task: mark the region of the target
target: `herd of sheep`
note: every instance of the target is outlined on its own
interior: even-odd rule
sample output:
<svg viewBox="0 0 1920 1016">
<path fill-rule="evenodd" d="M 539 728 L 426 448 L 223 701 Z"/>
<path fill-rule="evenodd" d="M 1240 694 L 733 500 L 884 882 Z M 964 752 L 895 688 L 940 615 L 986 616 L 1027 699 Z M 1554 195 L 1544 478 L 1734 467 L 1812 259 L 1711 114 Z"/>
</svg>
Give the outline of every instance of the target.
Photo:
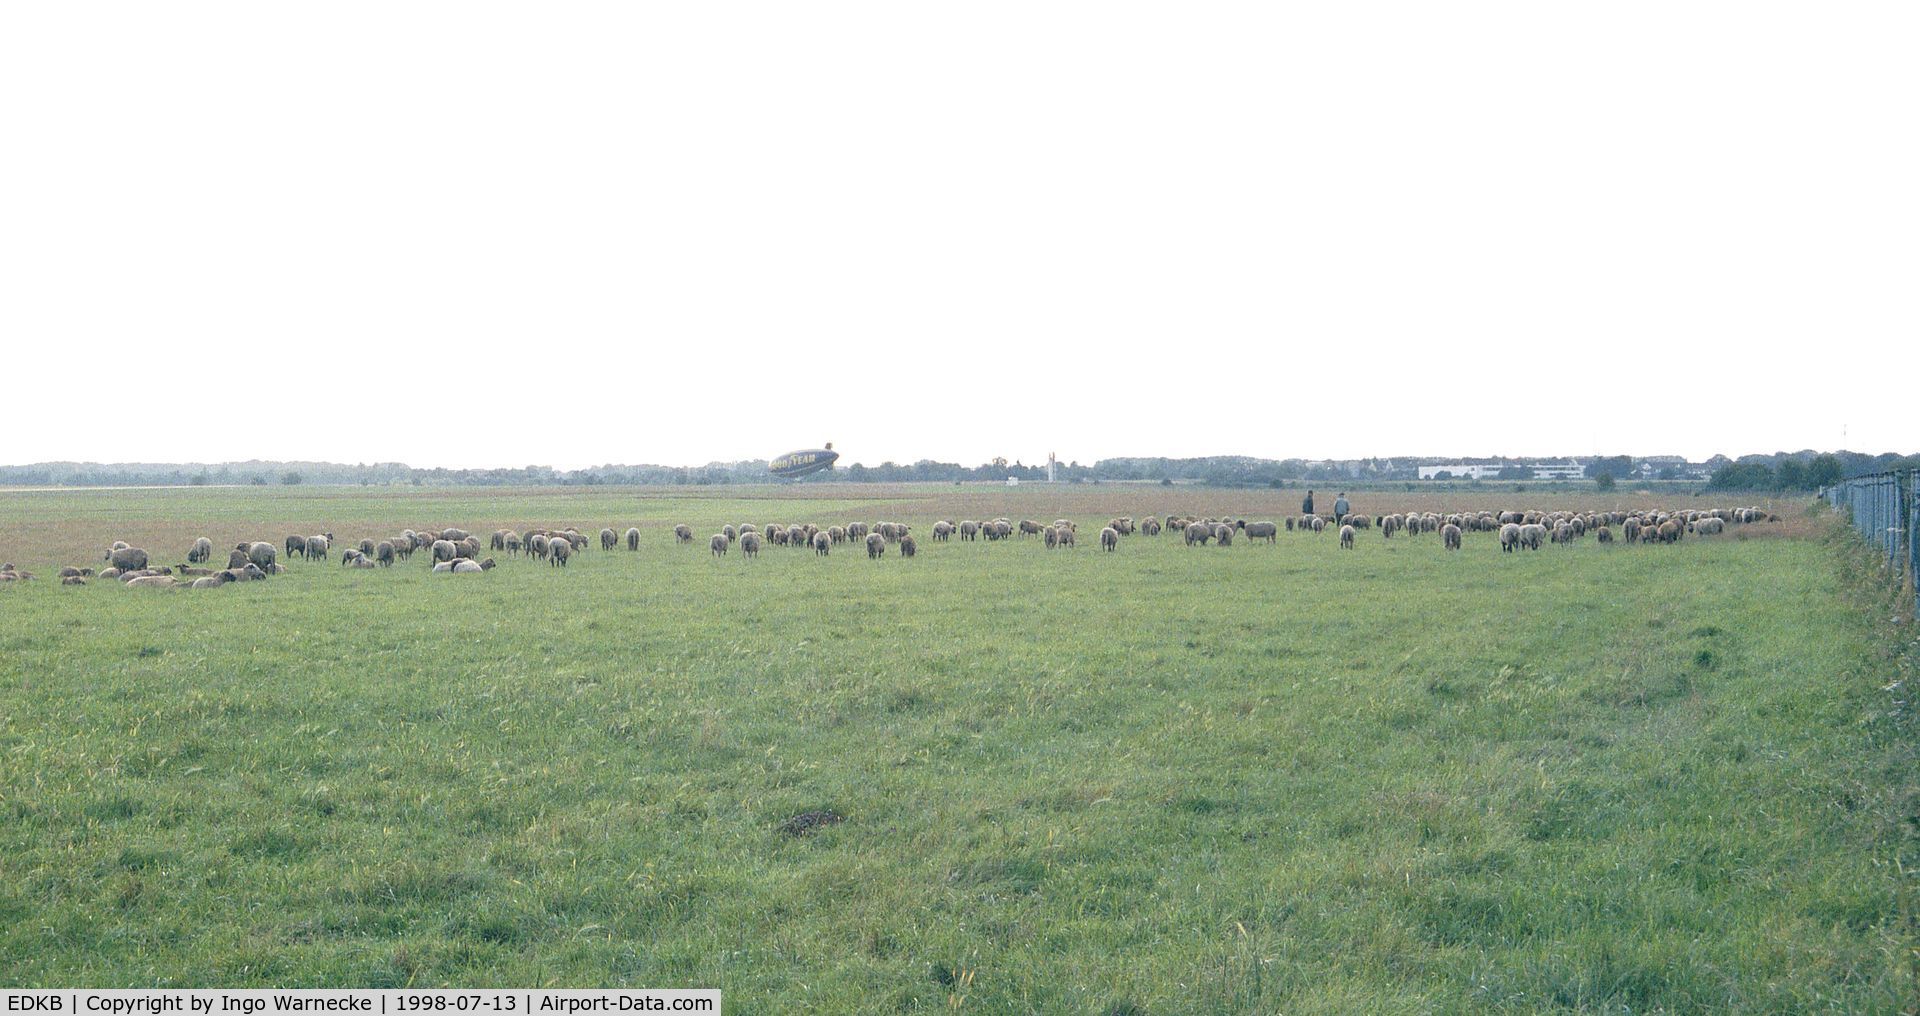
<svg viewBox="0 0 1920 1016">
<path fill-rule="evenodd" d="M 1236 539 L 1276 543 L 1280 532 L 1318 534 L 1335 529 L 1341 549 L 1352 549 L 1360 531 L 1378 530 L 1383 538 L 1438 534 L 1445 550 L 1460 550 L 1465 532 L 1495 532 L 1501 551 L 1539 550 L 1544 543 L 1568 544 L 1591 535 L 1599 542 L 1637 544 L 1672 544 L 1688 535 L 1709 536 L 1737 525 L 1778 520 L 1764 509 L 1753 507 L 1698 510 L 1413 512 L 1373 516 L 1354 514 L 1338 517 L 1304 514 L 1277 522 L 1230 517 L 1113 518 L 1097 534 L 1102 551 L 1117 551 L 1122 537 L 1179 533 L 1187 546 L 1231 546 Z M 224 567 L 214 567 L 215 545 L 206 537 L 192 541 L 183 564 L 153 565 L 147 551 L 117 541 L 104 554 L 105 568 L 64 566 L 57 574 L 62 585 L 85 585 L 91 579 L 113 579 L 132 589 L 213 588 L 236 582 L 259 581 L 287 572 L 285 560 L 327 561 L 335 555 L 334 535 L 288 535 L 281 544 L 244 540 L 228 551 Z M 571 527 L 562 529 L 495 530 L 482 551 L 480 538 L 462 529 L 406 530 L 388 539 L 362 539 L 337 551 L 341 567 L 368 569 L 392 566 L 424 550 L 435 574 L 482 574 L 497 566 L 489 552 L 533 558 L 563 568 L 594 541 Z M 726 524 L 706 542 L 712 556 L 723 557 L 737 546 L 745 558 L 755 558 L 767 545 L 803 549 L 823 558 L 843 543 L 864 548 L 869 559 L 882 558 L 891 546 L 903 559 L 915 557 L 919 547 L 908 523 L 882 522 L 821 526 L 810 524 Z M 936 520 L 928 531 L 935 542 L 1037 538 L 1048 550 L 1076 547 L 1077 524 L 1071 520 Z M 643 536 L 636 526 L 621 533 L 606 527 L 597 534 L 601 551 L 638 550 Z M 10 563 L 0 565 L 0 584 L 22 582 L 34 576 Z M 695 543 L 693 527 L 680 523 L 670 531 L 678 544 Z"/>
</svg>

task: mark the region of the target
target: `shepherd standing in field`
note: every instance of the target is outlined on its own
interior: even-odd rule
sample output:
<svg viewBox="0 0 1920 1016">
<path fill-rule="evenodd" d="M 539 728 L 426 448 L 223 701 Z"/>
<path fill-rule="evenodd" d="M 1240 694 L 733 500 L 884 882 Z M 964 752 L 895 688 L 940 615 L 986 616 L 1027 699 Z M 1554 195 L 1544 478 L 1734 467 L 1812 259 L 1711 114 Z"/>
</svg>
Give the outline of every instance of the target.
<svg viewBox="0 0 1920 1016">
<path fill-rule="evenodd" d="M 1336 520 L 1343 520 L 1350 512 L 1350 504 L 1344 491 L 1338 495 L 1334 505 L 1334 516 Z"/>
<path fill-rule="evenodd" d="M 1301 511 L 1303 516 L 1308 516 L 1312 515 L 1314 511 L 1313 504 L 1313 491 L 1309 488 L 1303 501 Z"/>
</svg>

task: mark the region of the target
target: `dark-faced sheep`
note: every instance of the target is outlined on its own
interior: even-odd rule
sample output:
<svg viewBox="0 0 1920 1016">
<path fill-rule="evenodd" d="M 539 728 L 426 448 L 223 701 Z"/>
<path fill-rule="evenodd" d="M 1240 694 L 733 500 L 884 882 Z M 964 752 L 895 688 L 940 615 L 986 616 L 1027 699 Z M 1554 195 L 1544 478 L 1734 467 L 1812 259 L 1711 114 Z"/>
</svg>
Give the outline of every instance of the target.
<svg viewBox="0 0 1920 1016">
<path fill-rule="evenodd" d="M 673 530 L 676 541 L 680 543 L 691 543 L 693 539 L 693 532 L 690 526 L 683 524 L 677 524 Z"/>
<path fill-rule="evenodd" d="M 213 545 L 208 538 L 203 537 L 195 540 L 187 556 L 187 562 L 191 564 L 201 564 L 209 560 L 213 551 Z"/>
<path fill-rule="evenodd" d="M 714 534 L 710 539 L 709 544 L 711 553 L 716 557 L 723 556 L 728 552 L 731 542 L 728 536 L 724 532 Z"/>
<path fill-rule="evenodd" d="M 865 540 L 865 544 L 869 559 L 877 559 L 884 555 L 886 544 L 885 538 L 880 533 L 869 533 Z"/>
</svg>

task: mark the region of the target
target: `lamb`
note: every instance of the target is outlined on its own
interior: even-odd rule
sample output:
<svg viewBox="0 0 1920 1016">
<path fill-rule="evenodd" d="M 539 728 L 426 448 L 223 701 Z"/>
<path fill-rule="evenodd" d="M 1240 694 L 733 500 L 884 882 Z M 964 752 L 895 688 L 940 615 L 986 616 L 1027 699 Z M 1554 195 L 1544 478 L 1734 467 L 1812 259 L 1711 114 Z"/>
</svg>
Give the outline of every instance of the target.
<svg viewBox="0 0 1920 1016">
<path fill-rule="evenodd" d="M 731 543 L 730 538 L 723 532 L 714 534 L 710 539 L 710 551 L 716 557 L 723 556 L 727 553 Z"/>
<path fill-rule="evenodd" d="M 1449 523 L 1442 527 L 1441 532 L 1444 550 L 1457 551 L 1462 548 L 1462 530 L 1457 524 Z"/>
<path fill-rule="evenodd" d="M 1102 529 L 1099 535 L 1100 544 L 1103 552 L 1111 552 L 1116 550 L 1120 535 L 1118 529 L 1111 525 Z"/>
<path fill-rule="evenodd" d="M 870 560 L 879 558 L 884 555 L 886 544 L 885 537 L 878 533 L 869 533 L 865 540 L 866 549 Z"/>
<path fill-rule="evenodd" d="M 915 556 L 917 552 L 917 544 L 912 536 L 903 534 L 898 541 L 899 550 L 902 557 L 907 558 L 911 558 Z"/>
<path fill-rule="evenodd" d="M 693 532 L 690 526 L 683 523 L 675 526 L 673 530 L 677 542 L 682 543 L 691 543 L 693 539 Z"/>
<path fill-rule="evenodd" d="M 630 527 L 625 534 L 625 540 L 627 548 L 630 552 L 637 552 L 640 540 L 640 533 L 637 527 Z"/>
<path fill-rule="evenodd" d="M 211 541 L 207 538 L 202 537 L 195 540 L 187 556 L 187 562 L 191 564 L 202 564 L 210 558 L 213 550 Z"/>
<path fill-rule="evenodd" d="M 762 536 L 756 532 L 749 531 L 741 534 L 739 540 L 743 554 L 746 558 L 751 559 L 756 557 L 762 547 Z"/>
<path fill-rule="evenodd" d="M 1355 528 L 1351 523 L 1341 525 L 1339 532 L 1340 549 L 1353 550 L 1354 546 Z"/>
<path fill-rule="evenodd" d="M 600 543 L 603 551 L 608 551 L 616 549 L 618 545 L 619 538 L 612 528 L 603 528 L 600 533 Z"/>
<path fill-rule="evenodd" d="M 828 556 L 834 539 L 829 532 L 815 533 L 811 541 L 812 546 L 817 556 Z"/>
</svg>

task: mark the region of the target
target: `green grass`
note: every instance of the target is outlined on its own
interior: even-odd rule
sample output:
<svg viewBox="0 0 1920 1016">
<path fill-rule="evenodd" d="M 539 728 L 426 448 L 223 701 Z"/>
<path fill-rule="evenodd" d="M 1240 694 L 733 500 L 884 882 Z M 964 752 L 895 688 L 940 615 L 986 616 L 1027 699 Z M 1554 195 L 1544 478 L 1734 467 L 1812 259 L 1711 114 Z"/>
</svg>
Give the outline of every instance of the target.
<svg viewBox="0 0 1920 1016">
<path fill-rule="evenodd" d="M 98 547 L 124 529 L 170 534 L 240 527 L 277 542 L 279 519 L 326 519 L 341 537 L 512 518 L 644 527 L 640 553 L 588 551 L 564 571 L 518 560 L 477 578 L 302 565 L 279 579 L 193 595 L 35 582 L 0 590 L 0 979 L 12 984 L 718 985 L 731 1011 L 1396 1012 L 1565 1009 L 1591 1011 L 1890 1011 L 1913 1001 L 1911 918 L 1893 864 L 1911 860 L 1911 747 L 1890 713 L 1888 638 L 1836 578 L 1841 551 L 1818 539 L 1718 537 L 1658 549 L 1582 544 L 1503 556 L 1484 533 L 1450 556 L 1432 535 L 1337 550 L 1332 534 L 1217 550 L 1137 537 L 1102 555 L 1083 512 L 1081 548 L 1048 554 L 1034 542 L 934 544 L 923 534 L 943 503 L 1028 506 L 1030 517 L 1193 493 L 894 490 L 862 503 L 817 487 L 806 501 L 562 492 L 408 498 L 334 490 L 288 506 L 284 491 L 1 495 L 0 554 L 53 566 L 15 547 Z M 913 521 L 924 548 L 915 561 L 770 549 L 755 563 L 673 545 L 663 526 L 685 518 L 703 538 L 722 522 L 881 519 Z M 781 823 L 818 809 L 846 818 L 791 837 Z M 1213 492 L 1199 510 L 1233 510 L 1237 492 Z"/>
</svg>

